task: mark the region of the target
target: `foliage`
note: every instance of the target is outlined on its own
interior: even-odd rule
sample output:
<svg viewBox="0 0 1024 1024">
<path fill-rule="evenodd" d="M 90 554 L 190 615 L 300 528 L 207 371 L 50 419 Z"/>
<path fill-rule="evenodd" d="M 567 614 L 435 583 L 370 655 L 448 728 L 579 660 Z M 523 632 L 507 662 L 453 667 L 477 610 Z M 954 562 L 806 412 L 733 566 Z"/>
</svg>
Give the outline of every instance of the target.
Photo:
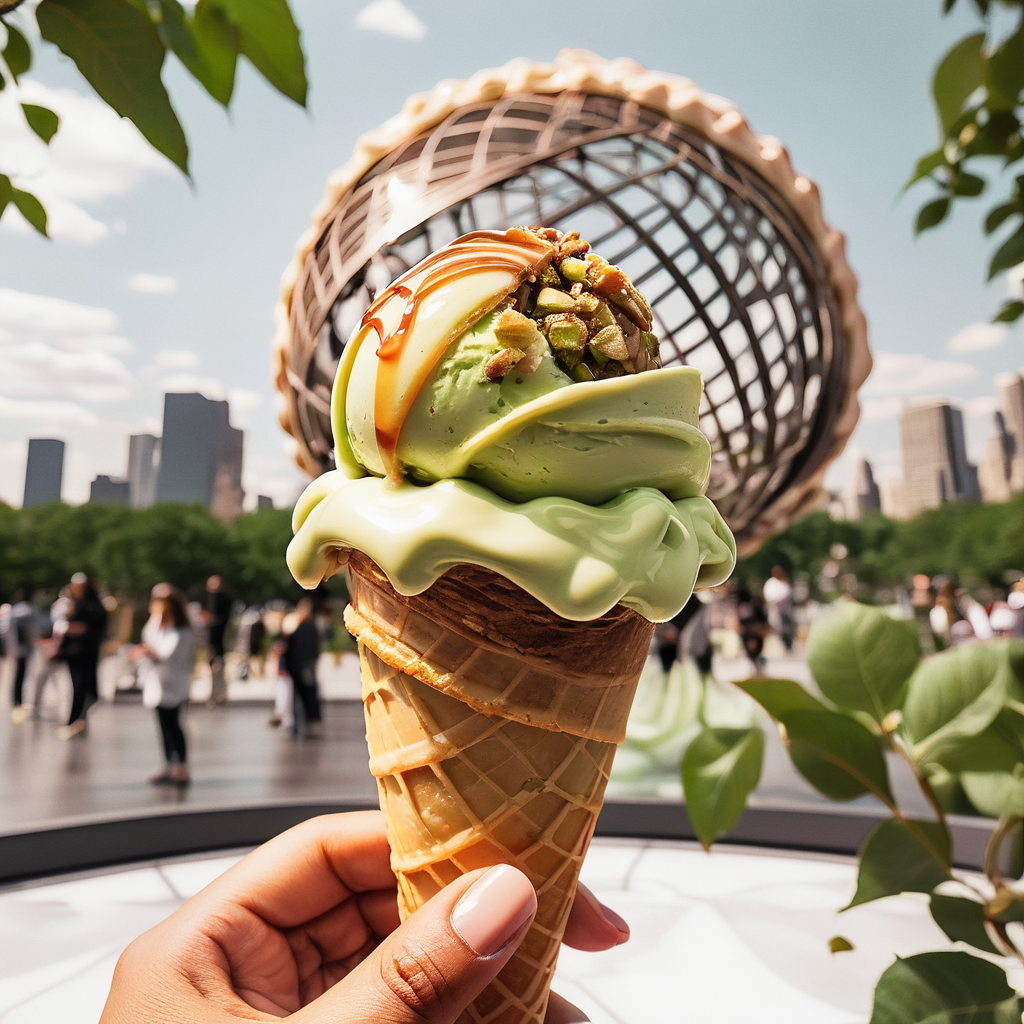
<svg viewBox="0 0 1024 1024">
<path fill-rule="evenodd" d="M 858 598 L 867 598 L 873 588 L 907 584 L 915 573 L 952 575 L 971 582 L 1001 583 L 1007 570 L 1024 570 L 1024 495 L 1002 504 L 945 504 L 902 523 L 877 514 L 855 521 L 835 520 L 825 511 L 812 513 L 769 540 L 756 554 L 738 563 L 736 578 L 751 585 L 768 577 L 774 564 L 783 566 L 792 577 L 807 575 L 819 596 L 818 581 L 823 568 L 831 561 L 837 544 L 848 552 L 841 562 L 841 572 L 856 577 Z"/>
<path fill-rule="evenodd" d="M 860 848 L 856 891 L 846 909 L 903 892 L 928 893 L 933 919 L 949 938 L 997 958 L 994 963 L 961 951 L 932 952 L 896 961 L 879 979 L 871 1024 L 934 1024 L 971 1021 L 1004 1024 L 1019 1021 L 1024 1004 L 1007 982 L 1006 966 L 1024 963 L 1024 953 L 1007 929 L 1007 922 L 1024 920 L 1024 894 L 1003 879 L 1004 846 L 1020 851 L 1024 825 L 1024 642 L 1005 640 L 969 644 L 920 660 L 914 633 L 876 608 L 842 600 L 814 624 L 808 640 L 808 660 L 818 691 L 815 695 L 789 679 L 751 679 L 737 685 L 774 719 L 795 768 L 817 790 L 833 800 L 848 800 L 870 792 L 888 811 Z M 758 727 L 731 731 L 711 728 L 706 729 L 684 755 L 682 777 L 688 812 L 699 839 L 706 846 L 737 823 L 760 770 Z M 973 809 L 999 818 L 988 845 L 984 883 L 955 874 L 951 835 L 946 819 L 951 793 L 974 804 Z M 934 817 L 925 821 L 907 816 L 891 790 L 887 757 L 903 760 L 932 809 Z"/>
<path fill-rule="evenodd" d="M 222 574 L 233 594 L 249 603 L 275 598 L 295 599 L 303 593 L 288 573 L 283 554 L 291 537 L 290 514 L 287 510 L 265 510 L 242 517 L 230 525 L 221 522 L 200 506 L 164 504 L 141 510 L 121 506 L 91 503 L 75 507 L 57 503 L 18 511 L 0 503 L 0 598 L 5 598 L 19 585 L 42 598 L 53 598 L 74 572 L 85 571 L 110 593 L 135 602 L 143 601 L 154 583 L 167 580 L 196 596 L 210 574 Z"/>
<path fill-rule="evenodd" d="M 997 172 L 1019 163 L 1024 156 L 1022 133 L 1024 74 L 1024 0 L 1001 0 L 1001 6 L 1014 11 L 1017 20 L 1012 31 L 1000 39 L 990 39 L 987 29 L 960 40 L 939 62 L 932 81 L 932 93 L 939 124 L 938 148 L 920 158 L 906 187 L 927 179 L 938 187 L 938 196 L 925 204 L 918 213 L 915 229 L 917 234 L 943 223 L 956 201 L 976 197 L 984 193 L 989 181 L 976 173 L 978 160 L 987 157 L 996 162 Z M 1024 261 L 1024 174 L 1014 177 L 1009 195 L 990 208 L 983 225 L 986 236 L 1007 228 L 989 262 L 988 279 Z M 1024 301 L 1010 300 L 995 314 L 994 321 L 1011 322 L 1024 315 Z M 978 15 L 987 22 L 992 5 L 991 0 L 973 0 Z M 957 0 L 943 0 L 946 13 L 954 7 Z"/>
<path fill-rule="evenodd" d="M 192 8 L 176 0 L 40 0 L 34 14 L 41 37 L 70 58 L 100 98 L 120 115 L 132 121 L 150 143 L 188 175 L 188 143 L 161 77 L 166 57 L 170 51 L 215 100 L 227 108 L 232 98 L 238 58 L 243 55 L 276 90 L 305 107 L 307 88 L 304 57 L 297 28 L 286 0 L 199 0 Z M 0 90 L 15 86 L 32 64 L 32 48 L 15 12 L 22 0 L 0 6 L 0 21 L 6 29 L 6 42 L 0 56 Z M 40 233 L 47 235 L 46 210 L 32 194 L 14 187 L 8 175 L 0 174 L 0 215 L 11 202 Z M 27 125 L 48 145 L 60 126 L 58 115 L 41 105 L 21 104 Z"/>
</svg>

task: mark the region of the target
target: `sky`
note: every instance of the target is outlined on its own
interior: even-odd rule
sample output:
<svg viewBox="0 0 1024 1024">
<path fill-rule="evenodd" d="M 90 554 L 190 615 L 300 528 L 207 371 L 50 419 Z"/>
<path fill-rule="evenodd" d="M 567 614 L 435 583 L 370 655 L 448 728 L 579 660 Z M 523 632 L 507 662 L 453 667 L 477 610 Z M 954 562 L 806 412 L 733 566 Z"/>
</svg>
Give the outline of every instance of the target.
<svg viewBox="0 0 1024 1024">
<path fill-rule="evenodd" d="M 862 392 L 863 416 L 853 442 L 883 477 L 899 471 L 897 415 L 903 402 L 941 395 L 964 407 L 971 455 L 980 456 L 995 407 L 995 376 L 1022 364 L 1022 327 L 1001 328 L 985 323 L 1009 291 L 1005 277 L 985 285 L 988 244 L 978 228 L 994 199 L 965 203 L 941 229 L 914 240 L 912 221 L 929 187 L 899 196 L 915 160 L 937 143 L 928 83 L 939 56 L 978 25 L 965 2 L 943 19 L 939 0 L 645 0 L 564 4 L 524 0 L 516 5 L 480 0 L 291 0 L 307 57 L 310 97 L 306 111 L 275 93 L 242 61 L 231 111 L 221 109 L 169 58 L 163 76 L 190 141 L 192 182 L 147 146 L 134 127 L 101 104 L 70 62 L 45 43 L 17 98 L 11 88 L 0 93 L 0 167 L 42 197 L 50 212 L 52 240 L 37 237 L 11 206 L 0 220 L 0 500 L 21 504 L 27 437 L 52 436 L 67 440 L 64 500 L 83 502 L 94 474 L 124 475 L 129 433 L 159 430 L 164 391 L 196 390 L 231 402 L 233 424 L 246 430 L 244 482 L 251 507 L 258 492 L 290 505 L 304 482 L 276 420 L 276 397 L 269 377 L 273 311 L 281 277 L 330 171 L 347 161 L 357 137 L 397 112 L 408 95 L 520 56 L 547 61 L 566 45 L 634 59 L 652 69 L 679 74 L 736 103 L 756 130 L 784 139 L 797 169 L 819 182 L 828 220 L 845 232 L 869 325 L 876 368 Z M 48 104 L 63 122 L 49 149 L 27 132 L 16 101 Z M 841 487 L 850 462 L 847 456 L 831 471 L 829 483 Z"/>
</svg>

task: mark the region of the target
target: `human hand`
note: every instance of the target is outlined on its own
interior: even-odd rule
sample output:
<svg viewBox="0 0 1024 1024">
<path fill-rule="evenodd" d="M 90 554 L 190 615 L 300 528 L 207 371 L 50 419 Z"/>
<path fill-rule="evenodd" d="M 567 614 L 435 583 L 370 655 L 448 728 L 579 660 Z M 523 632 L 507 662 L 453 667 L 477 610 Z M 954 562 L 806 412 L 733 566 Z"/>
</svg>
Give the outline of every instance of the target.
<svg viewBox="0 0 1024 1024">
<path fill-rule="evenodd" d="M 368 811 L 318 817 L 289 830 L 250 854 L 164 921 L 131 944 L 120 957 L 100 1024 L 233 1024 L 290 1017 L 299 1024 L 451 1024 L 505 965 L 525 934 L 537 906 L 534 890 L 523 874 L 507 865 L 471 873 L 449 885 L 401 926 L 382 814 Z M 628 939 L 627 925 L 581 886 L 567 924 L 564 942 L 583 950 L 606 950 Z M 545 1024 L 574 1024 L 588 1019 L 571 1004 L 552 993 Z"/>
</svg>

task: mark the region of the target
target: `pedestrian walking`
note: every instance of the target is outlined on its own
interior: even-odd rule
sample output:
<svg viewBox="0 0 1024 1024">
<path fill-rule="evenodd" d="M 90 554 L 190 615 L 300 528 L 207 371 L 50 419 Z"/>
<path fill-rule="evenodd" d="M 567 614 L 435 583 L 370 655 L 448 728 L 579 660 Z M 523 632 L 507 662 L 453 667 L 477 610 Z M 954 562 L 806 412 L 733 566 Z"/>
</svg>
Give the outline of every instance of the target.
<svg viewBox="0 0 1024 1024">
<path fill-rule="evenodd" d="M 83 734 L 86 729 L 86 716 L 90 707 L 98 701 L 97 671 L 100 649 L 107 625 L 107 613 L 93 585 L 84 572 L 72 575 L 68 593 L 73 603 L 57 654 L 67 664 L 71 677 L 73 693 L 68 723 L 58 731 L 61 739 L 69 739 Z"/>
<path fill-rule="evenodd" d="M 14 671 L 12 697 L 12 723 L 21 726 L 26 720 L 31 710 L 25 699 L 25 680 L 32 657 L 38 632 L 35 610 L 27 600 L 25 588 L 18 588 L 12 595 L 10 608 L 6 621 L 5 639 L 7 651 L 14 663 Z"/>
<path fill-rule="evenodd" d="M 791 652 L 794 640 L 793 591 L 787 572 L 782 566 L 777 565 L 771 570 L 771 575 L 764 585 L 762 593 L 766 608 L 768 624 L 781 640 L 787 652 Z"/>
<path fill-rule="evenodd" d="M 755 675 L 762 676 L 765 666 L 765 659 L 762 652 L 765 638 L 769 628 L 767 615 L 763 599 L 757 595 L 753 595 L 745 584 L 740 584 L 736 591 L 738 624 L 740 637 L 745 653 L 752 663 Z"/>
<path fill-rule="evenodd" d="M 313 615 L 313 601 L 309 598 L 302 598 L 291 615 L 287 617 L 284 632 L 284 649 L 280 659 L 292 680 L 295 700 L 295 733 L 302 736 L 318 735 L 321 727 L 322 713 L 317 674 L 317 664 L 321 651 L 321 637 Z"/>
<path fill-rule="evenodd" d="M 186 740 L 181 721 L 181 710 L 188 702 L 195 661 L 195 636 L 189 620 L 186 599 L 179 589 L 165 582 L 153 587 L 149 608 L 150 616 L 142 631 L 142 642 L 135 651 L 142 660 L 140 667 L 144 706 L 155 709 L 165 757 L 165 767 L 146 781 L 152 784 L 186 785 L 189 781 Z"/>
<path fill-rule="evenodd" d="M 233 603 L 231 595 L 225 590 L 222 578 L 218 575 L 212 575 L 207 579 L 203 616 L 207 629 L 207 647 L 208 659 L 211 670 L 211 692 L 208 706 L 216 706 L 227 703 L 227 686 L 225 674 L 225 634 L 229 621 Z"/>
</svg>

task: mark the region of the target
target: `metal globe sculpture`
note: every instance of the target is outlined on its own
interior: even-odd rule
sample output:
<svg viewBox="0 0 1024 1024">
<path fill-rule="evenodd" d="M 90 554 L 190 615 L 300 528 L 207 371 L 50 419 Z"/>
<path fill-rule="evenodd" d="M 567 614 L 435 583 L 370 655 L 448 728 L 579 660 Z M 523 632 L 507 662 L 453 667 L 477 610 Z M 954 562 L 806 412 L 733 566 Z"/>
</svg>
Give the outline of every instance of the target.
<svg viewBox="0 0 1024 1024">
<path fill-rule="evenodd" d="M 751 553 L 770 535 L 826 500 L 822 482 L 827 465 L 841 452 L 860 414 L 855 392 L 870 371 L 865 319 L 856 301 L 857 282 L 844 256 L 844 237 L 824 222 L 816 186 L 794 170 L 780 141 L 753 133 L 734 106 L 682 78 L 650 72 L 630 60 L 605 61 L 582 51 L 564 51 L 552 65 L 519 60 L 410 99 L 400 115 L 361 139 L 353 159 L 335 174 L 285 277 L 277 313 L 275 378 L 281 395 L 280 422 L 296 441 L 296 460 L 312 476 L 334 467 L 329 395 L 342 349 L 375 294 L 431 251 L 468 231 L 533 223 L 579 232 L 607 259 L 621 266 L 651 302 L 665 366 L 683 362 L 701 369 L 706 383 L 700 423 L 715 452 L 708 492 L 735 532 L 741 555 Z"/>
</svg>

